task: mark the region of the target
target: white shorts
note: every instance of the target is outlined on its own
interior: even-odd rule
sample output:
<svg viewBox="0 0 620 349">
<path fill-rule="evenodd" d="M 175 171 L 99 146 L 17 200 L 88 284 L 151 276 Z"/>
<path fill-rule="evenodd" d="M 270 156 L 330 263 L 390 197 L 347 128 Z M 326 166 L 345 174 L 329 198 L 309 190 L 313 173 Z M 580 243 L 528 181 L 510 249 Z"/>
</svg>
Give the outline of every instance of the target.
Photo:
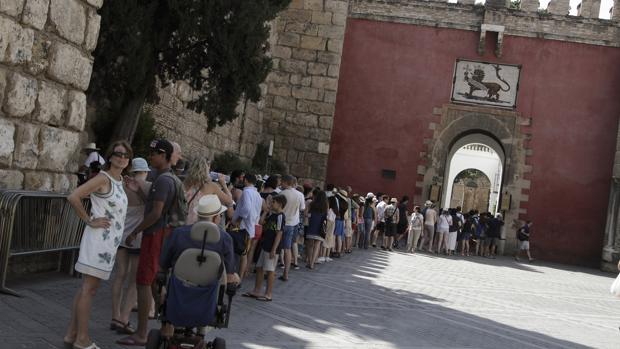
<svg viewBox="0 0 620 349">
<path fill-rule="evenodd" d="M 277 254 L 273 259 L 269 258 L 269 253 L 261 249 L 261 252 L 258 260 L 256 264 L 256 268 L 261 268 L 265 271 L 269 272 L 273 272 L 276 270 L 277 262 Z"/>
<path fill-rule="evenodd" d="M 530 246 L 529 241 L 521 241 L 520 240 L 519 245 L 520 250 L 529 250 Z"/>
</svg>

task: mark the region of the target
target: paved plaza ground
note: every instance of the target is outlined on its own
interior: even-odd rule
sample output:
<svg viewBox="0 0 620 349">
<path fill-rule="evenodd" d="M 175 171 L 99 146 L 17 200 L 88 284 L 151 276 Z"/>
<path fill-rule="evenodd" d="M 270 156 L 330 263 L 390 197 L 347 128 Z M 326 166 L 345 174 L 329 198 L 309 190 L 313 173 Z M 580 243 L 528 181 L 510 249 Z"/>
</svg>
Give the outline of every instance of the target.
<svg viewBox="0 0 620 349">
<path fill-rule="evenodd" d="M 277 281 L 273 302 L 265 303 L 242 297 L 235 297 L 230 328 L 210 333 L 226 338 L 229 348 L 382 348 L 600 348 L 620 348 L 620 303 L 607 292 L 614 276 L 589 269 L 542 263 L 522 264 L 508 258 L 493 260 L 476 257 L 437 257 L 426 254 L 412 255 L 370 250 L 358 251 L 337 261 L 322 265 L 315 271 L 293 271 L 289 282 Z M 62 274 L 45 274 L 14 281 L 10 284 L 23 294 L 23 298 L 0 296 L 0 348 L 62 348 L 62 337 L 69 318 L 71 300 L 80 280 Z M 110 318 L 109 283 L 105 283 L 95 300 L 92 323 L 92 337 L 103 348 L 123 348 L 113 343 L 120 337 L 107 329 Z M 248 278 L 242 290 L 249 290 L 251 282 Z"/>
</svg>

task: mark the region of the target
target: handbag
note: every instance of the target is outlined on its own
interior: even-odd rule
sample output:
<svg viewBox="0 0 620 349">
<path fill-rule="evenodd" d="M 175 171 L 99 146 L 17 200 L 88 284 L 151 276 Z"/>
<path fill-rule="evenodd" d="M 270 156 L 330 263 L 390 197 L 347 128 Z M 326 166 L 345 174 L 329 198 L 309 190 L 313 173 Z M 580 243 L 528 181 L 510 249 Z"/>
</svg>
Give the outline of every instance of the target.
<svg viewBox="0 0 620 349">
<path fill-rule="evenodd" d="M 616 278 L 612 284 L 610 288 L 610 292 L 615 296 L 620 298 L 620 273 Z"/>
</svg>

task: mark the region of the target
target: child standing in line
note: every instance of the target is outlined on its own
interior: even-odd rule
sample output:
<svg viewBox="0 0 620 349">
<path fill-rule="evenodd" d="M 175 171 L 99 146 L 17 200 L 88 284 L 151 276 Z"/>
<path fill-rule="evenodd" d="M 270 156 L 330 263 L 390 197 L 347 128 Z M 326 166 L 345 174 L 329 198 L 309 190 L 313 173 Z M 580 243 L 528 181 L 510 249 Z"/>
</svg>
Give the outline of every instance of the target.
<svg viewBox="0 0 620 349">
<path fill-rule="evenodd" d="M 286 197 L 282 195 L 277 195 L 272 197 L 271 211 L 262 224 L 263 228 L 263 232 L 261 240 L 261 249 L 259 258 L 256 264 L 256 276 L 255 287 L 253 291 L 245 293 L 241 296 L 254 298 L 260 301 L 272 301 L 272 296 L 273 286 L 275 279 L 275 271 L 277 264 L 277 257 L 281 250 L 280 241 L 281 241 L 285 220 L 283 209 L 286 204 Z M 261 295 L 263 281 L 265 271 L 267 274 L 267 286 L 264 295 Z"/>
</svg>

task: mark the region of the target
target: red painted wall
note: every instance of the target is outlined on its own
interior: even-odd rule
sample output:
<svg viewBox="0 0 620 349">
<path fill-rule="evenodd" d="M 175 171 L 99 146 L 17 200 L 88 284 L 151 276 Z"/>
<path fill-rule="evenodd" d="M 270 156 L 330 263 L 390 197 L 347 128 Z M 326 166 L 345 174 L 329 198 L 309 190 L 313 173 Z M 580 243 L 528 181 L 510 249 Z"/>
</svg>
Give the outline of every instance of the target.
<svg viewBox="0 0 620 349">
<path fill-rule="evenodd" d="M 503 58 L 498 60 L 493 54 L 494 46 L 487 46 L 487 53 L 483 58 L 477 54 L 478 32 L 350 19 L 347 25 L 328 168 L 327 181 L 339 185 L 350 184 L 356 192 L 380 191 L 399 196 L 406 194 L 414 196 L 418 165 L 423 163 L 418 154 L 427 150 L 422 138 L 433 133 L 428 128 L 430 122 L 437 122 L 432 109 L 449 102 L 455 59 L 463 58 L 522 65 L 517 111 L 533 119 L 531 128 L 533 156 L 528 158 L 527 163 L 533 166 L 528 202 L 521 205 L 527 209 L 527 218 L 534 220 L 533 249 L 537 257 L 556 261 L 597 266 L 600 258 L 620 108 L 620 49 L 548 40 L 505 36 Z M 395 181 L 381 178 L 381 169 L 395 169 L 398 175 Z"/>
</svg>

